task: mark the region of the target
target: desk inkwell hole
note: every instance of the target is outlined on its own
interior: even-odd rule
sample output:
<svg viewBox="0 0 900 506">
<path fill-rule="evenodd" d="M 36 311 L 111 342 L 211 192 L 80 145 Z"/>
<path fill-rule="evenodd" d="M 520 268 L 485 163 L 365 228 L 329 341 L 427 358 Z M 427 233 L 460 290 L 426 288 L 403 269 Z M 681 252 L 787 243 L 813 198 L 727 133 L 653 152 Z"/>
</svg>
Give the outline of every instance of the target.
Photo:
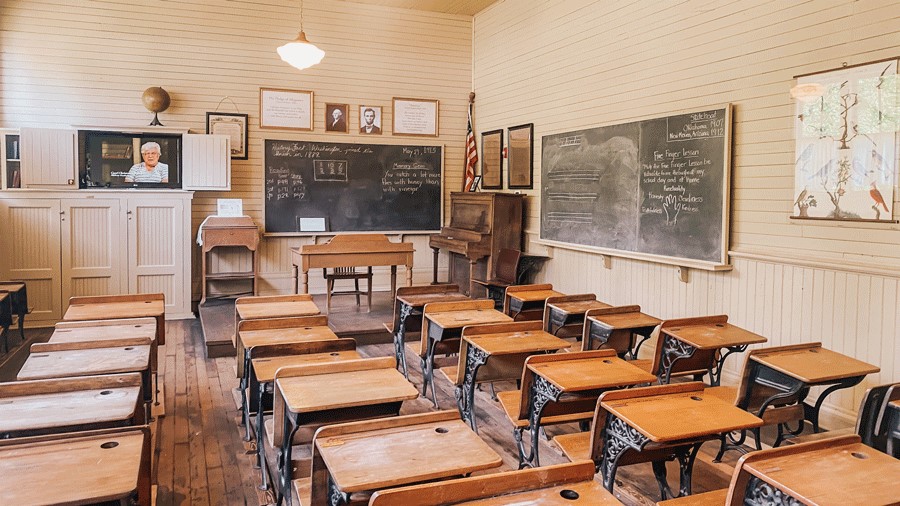
<svg viewBox="0 0 900 506">
<path fill-rule="evenodd" d="M 702 397 L 698 396 L 691 396 L 690 399 L 696 401 L 702 401 L 703 399 Z"/>
<path fill-rule="evenodd" d="M 100 392 L 100 395 L 109 395 L 113 392 L 110 390 L 105 390 Z"/>
<path fill-rule="evenodd" d="M 333 352 L 328 355 L 332 356 L 339 356 L 339 353 L 335 352 Z"/>
<path fill-rule="evenodd" d="M 725 327 L 725 324 L 718 323 L 720 324 L 715 324 L 716 327 L 723 328 Z"/>
<path fill-rule="evenodd" d="M 575 500 L 579 499 L 579 495 L 576 491 L 569 489 L 565 489 L 560 491 L 560 496 L 565 499 L 568 500 Z"/>
<path fill-rule="evenodd" d="M 809 352 L 814 353 L 818 353 L 818 349 L 816 349 L 812 348 L 808 350 Z"/>
<path fill-rule="evenodd" d="M 601 361 L 603 362 L 601 363 L 610 364 L 612 363 L 612 361 L 608 359 L 605 359 Z"/>
<path fill-rule="evenodd" d="M 442 427 L 437 427 L 439 428 L 435 428 L 435 432 L 441 434 L 445 434 L 449 432 L 450 431 L 446 428 Z"/>
<path fill-rule="evenodd" d="M 38 358 L 44 358 L 50 356 L 47 354 L 32 354 L 31 357 Z"/>
<path fill-rule="evenodd" d="M 130 351 L 134 349 L 134 347 L 125 347 L 124 350 L 126 351 Z"/>
<path fill-rule="evenodd" d="M 120 443 L 113 441 L 109 442 L 107 442 L 100 445 L 101 448 L 106 449 L 111 449 L 117 447 Z"/>
<path fill-rule="evenodd" d="M 858 452 L 851 452 L 851 456 L 855 458 L 864 460 L 868 458 L 868 455 Z"/>
<path fill-rule="evenodd" d="M 149 304 L 153 301 L 144 301 L 145 304 Z"/>
</svg>

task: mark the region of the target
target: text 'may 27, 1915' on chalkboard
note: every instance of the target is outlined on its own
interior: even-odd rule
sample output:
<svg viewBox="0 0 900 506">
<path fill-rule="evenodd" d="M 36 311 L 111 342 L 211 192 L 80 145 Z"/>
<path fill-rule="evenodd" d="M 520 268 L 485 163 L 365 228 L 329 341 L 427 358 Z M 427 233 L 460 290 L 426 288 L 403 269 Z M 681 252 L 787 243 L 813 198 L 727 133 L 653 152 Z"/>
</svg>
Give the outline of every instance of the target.
<svg viewBox="0 0 900 506">
<path fill-rule="evenodd" d="M 265 230 L 267 234 L 299 234 L 316 232 L 378 231 L 382 232 L 437 231 L 441 225 L 442 148 L 438 146 L 418 146 L 338 143 L 276 140 L 266 140 L 264 147 L 265 178 L 264 182 Z"/>
<path fill-rule="evenodd" d="M 724 267 L 727 263 L 730 169 L 731 107 L 727 105 L 722 108 L 543 136 L 542 148 L 541 239 L 586 246 L 600 251 L 617 250 L 628 256 L 674 264 L 713 269 Z"/>
</svg>

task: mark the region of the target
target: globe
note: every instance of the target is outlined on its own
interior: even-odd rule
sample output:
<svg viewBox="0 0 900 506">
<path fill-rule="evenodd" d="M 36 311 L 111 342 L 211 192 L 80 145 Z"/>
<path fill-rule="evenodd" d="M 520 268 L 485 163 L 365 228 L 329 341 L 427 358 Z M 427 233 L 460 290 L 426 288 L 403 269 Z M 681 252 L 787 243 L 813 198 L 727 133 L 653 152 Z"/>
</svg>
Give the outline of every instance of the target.
<svg viewBox="0 0 900 506">
<path fill-rule="evenodd" d="M 169 107 L 171 100 L 169 95 L 162 87 L 151 87 L 144 90 L 142 97 L 142 101 L 145 108 L 150 111 L 155 113 L 154 118 L 150 125 L 152 126 L 161 125 L 158 118 L 158 113 L 165 111 Z"/>
</svg>

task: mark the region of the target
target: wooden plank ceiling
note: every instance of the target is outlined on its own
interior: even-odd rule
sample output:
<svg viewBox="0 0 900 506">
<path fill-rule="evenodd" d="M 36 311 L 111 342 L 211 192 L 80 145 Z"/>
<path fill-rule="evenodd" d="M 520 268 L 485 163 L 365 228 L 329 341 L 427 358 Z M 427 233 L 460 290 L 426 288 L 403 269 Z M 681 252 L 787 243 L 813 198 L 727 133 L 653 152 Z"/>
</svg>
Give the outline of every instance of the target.
<svg viewBox="0 0 900 506">
<path fill-rule="evenodd" d="M 435 12 L 449 14 L 456 14 L 472 16 L 491 5 L 499 0 L 351 0 L 357 3 L 392 7 Z"/>
</svg>

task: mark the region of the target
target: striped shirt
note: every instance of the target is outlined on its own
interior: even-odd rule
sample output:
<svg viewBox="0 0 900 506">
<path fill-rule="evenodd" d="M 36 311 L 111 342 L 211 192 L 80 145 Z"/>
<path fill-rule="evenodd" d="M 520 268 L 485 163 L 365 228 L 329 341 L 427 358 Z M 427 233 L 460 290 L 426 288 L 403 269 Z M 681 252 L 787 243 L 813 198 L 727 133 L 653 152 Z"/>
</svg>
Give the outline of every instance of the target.
<svg viewBox="0 0 900 506">
<path fill-rule="evenodd" d="M 159 183 L 168 178 L 168 165 L 164 163 L 158 163 L 153 170 L 148 172 L 145 163 L 141 162 L 132 166 L 125 178 L 125 182 L 146 183 Z"/>
</svg>

